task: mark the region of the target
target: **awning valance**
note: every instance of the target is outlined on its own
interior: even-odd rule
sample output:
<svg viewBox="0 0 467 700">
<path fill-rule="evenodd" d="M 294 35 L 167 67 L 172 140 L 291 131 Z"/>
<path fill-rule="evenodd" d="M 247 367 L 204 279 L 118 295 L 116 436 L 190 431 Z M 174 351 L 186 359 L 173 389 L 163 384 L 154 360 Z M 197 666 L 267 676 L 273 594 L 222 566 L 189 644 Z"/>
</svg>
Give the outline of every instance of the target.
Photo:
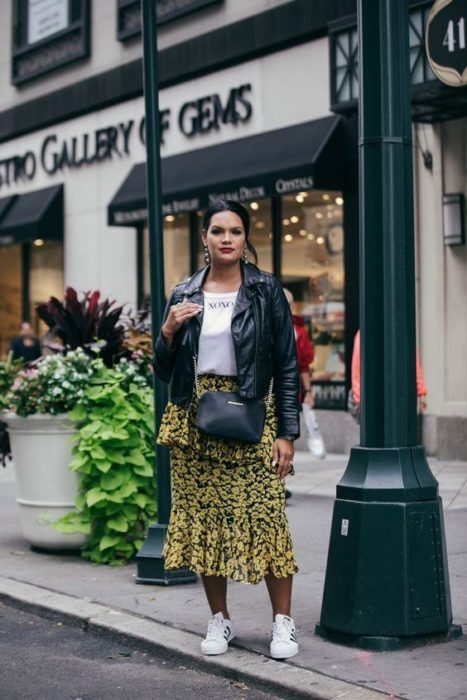
<svg viewBox="0 0 467 700">
<path fill-rule="evenodd" d="M 263 133 L 162 159 L 162 185 L 164 214 L 194 211 L 204 208 L 217 199 L 222 198 L 246 201 L 312 189 L 342 189 L 342 161 L 340 139 L 340 116 L 331 116 L 317 120 Z M 133 226 L 147 219 L 146 186 L 146 164 L 142 163 L 134 166 L 110 203 L 108 209 L 108 224 L 113 225 Z"/>
<path fill-rule="evenodd" d="M 61 239 L 63 235 L 63 185 L 61 184 L 43 189 L 12 196 L 0 200 L 0 245 L 7 245 L 21 243 L 37 239 Z"/>
</svg>

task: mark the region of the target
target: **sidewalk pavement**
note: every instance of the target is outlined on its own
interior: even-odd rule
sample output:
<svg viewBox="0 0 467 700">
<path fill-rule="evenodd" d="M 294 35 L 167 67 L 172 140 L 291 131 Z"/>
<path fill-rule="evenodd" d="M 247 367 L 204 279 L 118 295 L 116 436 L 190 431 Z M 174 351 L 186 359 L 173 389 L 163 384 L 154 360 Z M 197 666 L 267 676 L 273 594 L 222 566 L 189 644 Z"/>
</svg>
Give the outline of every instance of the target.
<svg viewBox="0 0 467 700">
<path fill-rule="evenodd" d="M 200 582 L 166 588 L 135 584 L 136 567 L 95 567 L 75 556 L 31 552 L 21 535 L 14 497 L 13 471 L 11 466 L 0 470 L 0 600 L 43 610 L 96 631 L 118 634 L 145 642 L 160 653 L 179 653 L 183 659 L 217 673 L 257 682 L 278 692 L 287 690 L 291 697 L 357 700 L 369 700 L 386 696 L 408 698 L 412 700 L 459 700 L 467 698 L 467 638 L 403 651 L 375 653 L 333 644 L 313 635 L 320 613 L 335 486 L 345 469 L 347 456 L 331 455 L 319 462 L 304 451 L 295 455 L 296 475 L 289 479 L 288 486 L 293 494 L 287 507 L 300 569 L 294 581 L 294 613 L 300 645 L 300 654 L 286 663 L 268 659 L 271 618 L 265 585 L 229 584 L 230 613 L 236 624 L 238 636 L 227 654 L 217 657 L 201 657 L 198 644 L 204 635 L 209 614 Z M 432 470 L 439 481 L 444 506 L 454 622 L 462 625 L 467 633 L 467 463 L 430 461 Z"/>
</svg>

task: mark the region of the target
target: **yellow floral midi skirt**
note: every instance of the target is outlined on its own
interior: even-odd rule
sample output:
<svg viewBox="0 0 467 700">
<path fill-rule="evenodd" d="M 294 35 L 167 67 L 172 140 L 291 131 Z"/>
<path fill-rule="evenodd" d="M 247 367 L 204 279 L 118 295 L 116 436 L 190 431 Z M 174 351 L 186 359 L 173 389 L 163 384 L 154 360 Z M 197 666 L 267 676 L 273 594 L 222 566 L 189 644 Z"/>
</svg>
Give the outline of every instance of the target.
<svg viewBox="0 0 467 700">
<path fill-rule="evenodd" d="M 165 567 L 169 569 L 187 568 L 200 574 L 229 577 L 237 581 L 257 584 L 268 574 L 281 578 L 296 573 L 298 569 L 295 558 L 285 508 L 285 488 L 272 465 L 272 447 L 276 435 L 277 423 L 273 404 L 269 412 L 261 441 L 257 445 L 207 436 L 199 432 L 196 425 L 197 403 L 194 398 L 191 408 L 186 408 L 169 402 L 164 413 L 157 442 L 170 448 L 172 484 L 172 509 L 164 551 Z M 200 375 L 200 393 L 207 391 L 235 391 L 239 388 L 234 378 L 215 375 Z"/>
</svg>

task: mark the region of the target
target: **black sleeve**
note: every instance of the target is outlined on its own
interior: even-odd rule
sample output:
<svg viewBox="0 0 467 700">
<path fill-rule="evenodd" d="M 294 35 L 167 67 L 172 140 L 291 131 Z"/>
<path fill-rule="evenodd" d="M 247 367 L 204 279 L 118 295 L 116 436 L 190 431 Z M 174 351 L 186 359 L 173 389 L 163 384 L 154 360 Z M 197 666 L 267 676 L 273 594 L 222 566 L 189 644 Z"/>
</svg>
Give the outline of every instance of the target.
<svg viewBox="0 0 467 700">
<path fill-rule="evenodd" d="M 174 337 L 171 348 L 167 345 L 160 330 L 155 342 L 155 346 L 153 360 L 154 371 L 161 381 L 168 383 L 170 382 L 175 363 L 176 351 L 176 342 Z M 171 307 L 175 302 L 177 295 L 176 290 L 174 290 L 171 295 L 167 303 L 164 313 L 161 329 L 169 313 Z"/>
<path fill-rule="evenodd" d="M 296 439 L 300 434 L 298 399 L 299 389 L 299 377 L 296 345 L 291 311 L 280 283 L 275 277 L 273 281 L 272 304 L 273 352 L 274 378 L 278 418 L 278 437 L 292 436 Z"/>
</svg>

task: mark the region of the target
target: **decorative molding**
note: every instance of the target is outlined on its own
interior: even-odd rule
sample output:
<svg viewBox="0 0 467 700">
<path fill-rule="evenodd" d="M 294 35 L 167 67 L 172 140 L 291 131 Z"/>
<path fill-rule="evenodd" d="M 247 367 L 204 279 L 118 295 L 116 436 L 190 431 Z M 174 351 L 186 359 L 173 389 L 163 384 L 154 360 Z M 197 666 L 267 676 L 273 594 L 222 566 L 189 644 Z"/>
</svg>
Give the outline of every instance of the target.
<svg viewBox="0 0 467 700">
<path fill-rule="evenodd" d="M 215 4 L 220 4 L 224 0 L 156 0 L 157 23 L 160 25 L 173 21 L 192 13 L 206 8 Z M 123 41 L 141 35 L 141 0 L 118 0 L 117 13 L 117 36 L 118 40 Z"/>
</svg>

